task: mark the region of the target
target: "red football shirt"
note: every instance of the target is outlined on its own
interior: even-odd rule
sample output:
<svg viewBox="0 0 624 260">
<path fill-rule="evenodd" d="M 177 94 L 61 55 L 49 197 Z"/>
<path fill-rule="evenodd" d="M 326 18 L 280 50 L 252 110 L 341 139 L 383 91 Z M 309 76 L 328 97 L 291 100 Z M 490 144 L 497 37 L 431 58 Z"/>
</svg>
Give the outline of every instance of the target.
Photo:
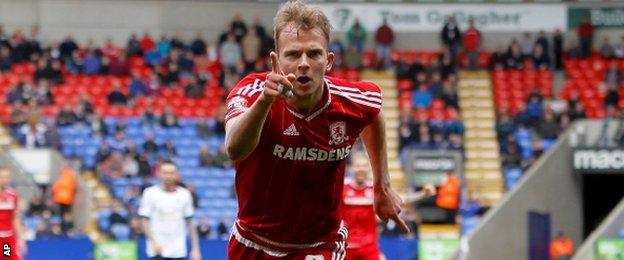
<svg viewBox="0 0 624 260">
<path fill-rule="evenodd" d="M 343 189 L 345 161 L 351 150 L 352 146 L 362 131 L 380 111 L 382 102 L 379 86 L 369 82 L 353 82 L 326 76 L 322 101 L 308 114 L 303 114 L 288 106 L 283 99 L 276 100 L 267 115 L 257 147 L 246 159 L 236 162 L 236 178 L 235 182 L 239 208 L 237 226 L 241 234 L 248 234 L 245 238 L 261 245 L 273 248 L 299 248 L 339 239 L 338 234 L 341 224 L 340 208 Z M 261 94 L 267 72 L 248 75 L 231 91 L 227 99 L 226 121 L 246 111 Z"/>
<path fill-rule="evenodd" d="M 347 229 L 349 230 L 349 234 L 347 242 L 348 248 L 357 248 L 366 246 L 377 242 L 377 220 L 373 204 L 374 200 L 373 185 L 367 183 L 362 187 L 358 187 L 354 182 L 349 182 L 344 185 L 343 206 L 343 215 Z"/>
<path fill-rule="evenodd" d="M 7 189 L 0 193 L 0 237 L 8 237 L 14 235 L 14 225 L 13 227 L 14 214 L 17 214 L 18 204 L 18 195 L 13 189 Z"/>
</svg>

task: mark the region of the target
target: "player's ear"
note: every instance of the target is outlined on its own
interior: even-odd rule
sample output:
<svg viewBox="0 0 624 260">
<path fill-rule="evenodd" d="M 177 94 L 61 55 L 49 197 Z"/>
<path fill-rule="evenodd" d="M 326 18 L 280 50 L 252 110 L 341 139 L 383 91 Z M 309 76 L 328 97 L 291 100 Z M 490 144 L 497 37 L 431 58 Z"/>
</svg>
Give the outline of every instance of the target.
<svg viewBox="0 0 624 260">
<path fill-rule="evenodd" d="M 333 65 L 333 63 L 335 59 L 335 54 L 332 52 L 328 52 L 327 58 L 326 73 L 330 71 Z"/>
</svg>

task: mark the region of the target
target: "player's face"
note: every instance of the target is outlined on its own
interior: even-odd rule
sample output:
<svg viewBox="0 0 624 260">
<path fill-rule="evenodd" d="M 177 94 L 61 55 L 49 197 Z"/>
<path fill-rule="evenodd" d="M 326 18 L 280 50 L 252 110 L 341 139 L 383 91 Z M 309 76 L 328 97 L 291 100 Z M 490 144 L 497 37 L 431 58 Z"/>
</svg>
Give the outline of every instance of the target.
<svg viewBox="0 0 624 260">
<path fill-rule="evenodd" d="M 177 181 L 177 169 L 175 165 L 171 164 L 163 164 L 161 167 L 159 172 L 160 174 L 161 181 L 166 185 L 174 185 Z"/>
<path fill-rule="evenodd" d="M 370 169 L 370 166 L 368 161 L 363 159 L 358 159 L 352 162 L 352 171 L 354 175 L 354 180 L 358 183 L 363 183 L 367 180 Z"/>
<path fill-rule="evenodd" d="M 7 188 L 11 181 L 10 171 L 6 170 L 0 170 L 0 188 Z"/>
<path fill-rule="evenodd" d="M 280 66 L 284 74 L 292 73 L 298 78 L 293 84 L 293 94 L 298 97 L 307 97 L 322 90 L 324 83 L 324 76 L 326 72 L 330 70 L 334 59 L 334 54 L 327 51 L 328 44 L 320 28 L 315 28 L 304 30 L 292 25 L 287 25 L 281 32 L 278 41 L 278 54 Z"/>
</svg>

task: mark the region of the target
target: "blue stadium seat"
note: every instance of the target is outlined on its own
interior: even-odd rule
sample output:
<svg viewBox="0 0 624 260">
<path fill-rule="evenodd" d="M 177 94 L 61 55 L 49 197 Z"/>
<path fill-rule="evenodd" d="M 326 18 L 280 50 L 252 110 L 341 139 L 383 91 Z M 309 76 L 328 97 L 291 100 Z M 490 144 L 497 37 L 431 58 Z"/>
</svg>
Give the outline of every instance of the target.
<svg viewBox="0 0 624 260">
<path fill-rule="evenodd" d="M 505 186 L 507 190 L 511 190 L 516 184 L 519 181 L 523 174 L 522 169 L 518 168 L 505 168 L 504 171 L 505 182 Z"/>
</svg>

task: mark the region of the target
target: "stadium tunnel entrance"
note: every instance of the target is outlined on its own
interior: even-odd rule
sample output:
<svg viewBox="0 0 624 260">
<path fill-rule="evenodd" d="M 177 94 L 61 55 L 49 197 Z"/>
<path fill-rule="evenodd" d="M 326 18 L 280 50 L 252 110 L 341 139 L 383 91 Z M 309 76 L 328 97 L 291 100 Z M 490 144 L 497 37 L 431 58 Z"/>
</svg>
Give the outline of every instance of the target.
<svg viewBox="0 0 624 260">
<path fill-rule="evenodd" d="M 607 173 L 603 174 L 597 173 L 583 173 L 582 181 L 583 199 L 583 212 L 584 218 L 583 237 L 587 238 L 591 233 L 605 218 L 614 208 L 617 204 L 624 196 L 624 188 L 621 187 L 624 183 L 624 173 Z"/>
</svg>

